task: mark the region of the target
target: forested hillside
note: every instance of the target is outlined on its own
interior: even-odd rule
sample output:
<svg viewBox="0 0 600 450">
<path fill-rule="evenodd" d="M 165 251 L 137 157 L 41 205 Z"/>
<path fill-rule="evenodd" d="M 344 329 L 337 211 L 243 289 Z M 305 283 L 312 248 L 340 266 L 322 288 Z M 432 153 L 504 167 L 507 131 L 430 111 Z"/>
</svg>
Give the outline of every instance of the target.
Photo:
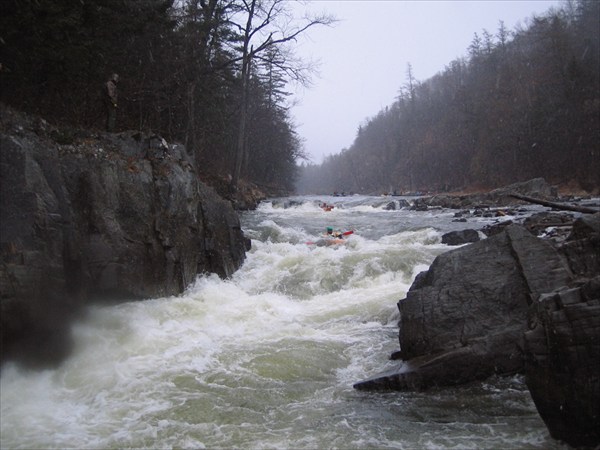
<svg viewBox="0 0 600 450">
<path fill-rule="evenodd" d="M 84 0 L 3 0 L 0 17 L 0 101 L 24 111 L 40 114 L 51 122 L 75 127 L 104 128 L 105 118 L 101 87 L 113 72 L 120 75 L 116 132 L 129 129 L 155 132 L 170 140 L 183 142 L 192 154 L 201 177 L 228 179 L 236 183 L 240 177 L 257 184 L 290 189 L 295 175 L 296 161 L 302 150 L 291 122 L 285 88 L 287 81 L 305 81 L 312 70 L 296 59 L 290 46 L 296 37 L 314 25 L 331 23 L 328 17 L 310 17 L 295 21 L 291 19 L 284 0 Z"/>
<path fill-rule="evenodd" d="M 478 187 L 489 188 L 541 176 L 553 183 L 578 183 L 581 188 L 591 190 L 600 188 L 600 89 L 599 62 L 600 2 L 593 0 L 578 0 L 529 21 L 526 28 L 507 30 L 501 22 L 497 31 L 476 33 L 465 58 L 456 59 L 431 79 L 421 82 L 415 80 L 408 64 L 406 84 L 402 86 L 397 100 L 360 126 L 353 144 L 339 153 L 327 157 L 322 165 L 304 165 L 297 189 L 300 193 L 356 192 L 361 193 L 453 190 Z"/>
</svg>

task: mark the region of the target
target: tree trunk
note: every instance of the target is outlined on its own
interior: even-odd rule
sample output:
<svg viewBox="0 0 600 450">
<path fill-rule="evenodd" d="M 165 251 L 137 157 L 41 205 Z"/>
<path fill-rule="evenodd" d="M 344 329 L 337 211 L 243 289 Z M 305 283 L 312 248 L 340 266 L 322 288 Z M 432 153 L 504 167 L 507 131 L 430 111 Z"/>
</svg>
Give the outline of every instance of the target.
<svg viewBox="0 0 600 450">
<path fill-rule="evenodd" d="M 241 97 L 240 120 L 237 141 L 237 145 L 234 170 L 230 188 L 232 193 L 237 192 L 245 150 L 245 133 L 247 117 L 248 90 L 249 88 L 250 69 L 252 54 L 252 49 L 248 50 L 251 34 L 253 17 L 256 0 L 252 0 L 248 12 L 248 19 L 246 25 L 244 36 L 244 42 L 242 58 L 241 89 L 242 87 Z"/>
<path fill-rule="evenodd" d="M 588 214 L 594 214 L 600 212 L 600 209 L 596 209 L 556 203 L 517 194 L 510 194 L 510 196 L 530 203 L 538 204 L 556 209 L 563 210 L 578 212 Z"/>
</svg>

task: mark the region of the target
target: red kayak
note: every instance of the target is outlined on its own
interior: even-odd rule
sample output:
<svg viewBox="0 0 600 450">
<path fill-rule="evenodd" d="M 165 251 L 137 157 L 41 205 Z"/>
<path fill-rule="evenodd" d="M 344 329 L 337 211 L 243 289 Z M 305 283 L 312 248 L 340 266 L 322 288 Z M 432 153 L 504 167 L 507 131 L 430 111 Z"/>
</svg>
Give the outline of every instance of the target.
<svg viewBox="0 0 600 450">
<path fill-rule="evenodd" d="M 326 238 L 320 239 L 316 242 L 310 241 L 306 242 L 307 245 L 327 246 L 334 245 L 338 245 L 347 242 L 343 239 L 338 237 L 329 237 L 329 234 Z M 341 236 L 347 236 L 354 233 L 353 229 L 345 232 L 341 233 Z"/>
</svg>

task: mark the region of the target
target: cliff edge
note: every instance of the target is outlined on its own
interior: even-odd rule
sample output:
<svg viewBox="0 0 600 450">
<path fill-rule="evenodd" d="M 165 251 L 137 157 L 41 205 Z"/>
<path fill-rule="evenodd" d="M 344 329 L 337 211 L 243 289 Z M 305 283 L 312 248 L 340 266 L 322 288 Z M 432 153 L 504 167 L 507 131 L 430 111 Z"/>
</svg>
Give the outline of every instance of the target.
<svg viewBox="0 0 600 450">
<path fill-rule="evenodd" d="M 224 278 L 230 275 L 243 263 L 247 243 L 241 230 L 239 219 L 232 207 L 198 179 L 184 147 L 168 143 L 158 135 L 130 132 L 115 134 L 55 128 L 42 119 L 25 115 L 0 104 L 0 253 L 1 360 L 18 359 L 25 363 L 44 364 L 60 361 L 69 351 L 69 324 L 83 306 L 94 301 L 116 301 L 166 296 L 181 293 L 200 273 L 216 273 Z"/>
</svg>

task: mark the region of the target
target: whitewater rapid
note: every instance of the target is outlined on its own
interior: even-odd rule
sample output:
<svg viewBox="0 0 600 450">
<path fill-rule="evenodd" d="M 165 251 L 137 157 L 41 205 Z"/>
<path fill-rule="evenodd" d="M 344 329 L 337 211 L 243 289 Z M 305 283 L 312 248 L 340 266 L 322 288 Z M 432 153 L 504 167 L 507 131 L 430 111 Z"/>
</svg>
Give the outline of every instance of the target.
<svg viewBox="0 0 600 450">
<path fill-rule="evenodd" d="M 317 205 L 323 198 L 294 198 L 296 203 L 268 202 L 241 217 L 245 234 L 252 239 L 252 247 L 242 268 L 226 281 L 212 275 L 200 276 L 181 296 L 90 307 L 85 317 L 72 328 L 76 346 L 70 358 L 54 370 L 29 371 L 9 363 L 3 369 L 1 380 L 1 448 L 500 448 L 562 448 L 549 437 L 521 378 L 495 379 L 461 388 L 414 393 L 369 393 L 352 390 L 352 384 L 392 365 L 387 356 L 398 349 L 397 306 L 418 273 L 426 269 L 437 255 L 449 249 L 440 242 L 441 232 L 465 226 L 451 222 L 451 212 L 388 211 L 377 197 L 324 198 L 337 207 L 326 213 Z M 319 239 L 327 226 L 354 231 L 342 245 L 320 247 L 306 243 Z"/>
</svg>

